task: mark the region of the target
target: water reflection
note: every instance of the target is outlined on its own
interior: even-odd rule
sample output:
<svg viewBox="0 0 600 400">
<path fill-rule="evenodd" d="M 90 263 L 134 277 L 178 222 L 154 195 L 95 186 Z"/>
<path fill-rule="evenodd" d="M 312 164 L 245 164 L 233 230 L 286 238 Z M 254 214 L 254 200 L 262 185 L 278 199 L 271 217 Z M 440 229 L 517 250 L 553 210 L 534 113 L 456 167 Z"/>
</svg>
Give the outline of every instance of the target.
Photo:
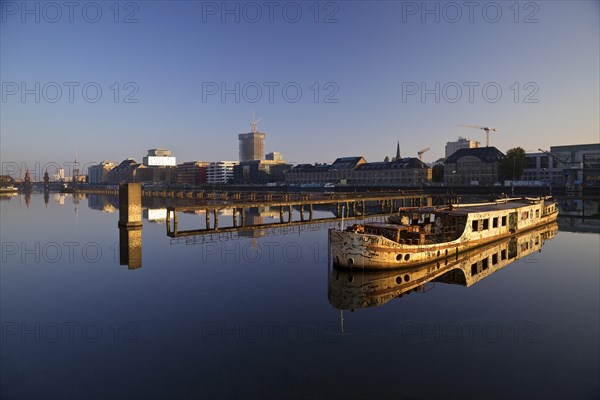
<svg viewBox="0 0 600 400">
<path fill-rule="evenodd" d="M 377 271 L 373 272 L 340 270 L 332 266 L 330 267 L 328 285 L 328 298 L 331 305 L 338 309 L 347 310 L 380 306 L 395 298 L 398 298 L 415 291 L 426 291 L 429 283 L 437 283 L 456 284 L 468 287 L 510 264 L 537 251 L 541 252 L 541 248 L 547 240 L 552 239 L 558 231 L 558 223 L 552 223 L 542 227 L 507 238 L 441 261 L 427 264 L 423 266 L 383 272 Z"/>
<path fill-rule="evenodd" d="M 119 227 L 119 245 L 120 265 L 127 265 L 129 269 L 134 269 L 141 268 L 142 264 L 142 226 L 131 228 L 123 227 Z"/>
</svg>

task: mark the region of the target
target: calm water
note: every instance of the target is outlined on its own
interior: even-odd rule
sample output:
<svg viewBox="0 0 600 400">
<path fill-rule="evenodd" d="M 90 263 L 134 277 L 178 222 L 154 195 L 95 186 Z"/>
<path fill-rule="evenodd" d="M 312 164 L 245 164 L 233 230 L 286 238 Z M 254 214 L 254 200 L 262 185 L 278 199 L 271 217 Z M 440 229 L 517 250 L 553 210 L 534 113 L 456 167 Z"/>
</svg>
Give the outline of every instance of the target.
<svg viewBox="0 0 600 400">
<path fill-rule="evenodd" d="M 0 272 L 1 350 L 1 398 L 324 398 L 599 398 L 600 226 L 575 219 L 559 221 L 560 231 L 539 249 L 469 286 L 430 282 L 411 293 L 368 308 L 340 306 L 335 297 L 341 287 L 351 288 L 357 296 L 368 296 L 376 275 L 337 273 L 328 265 L 326 228 L 317 227 L 234 237 L 227 240 L 170 239 L 164 223 L 149 221 L 162 211 L 147 211 L 142 233 L 123 232 L 122 240 L 129 238 L 130 266 L 120 264 L 117 202 L 97 197 L 74 200 L 71 195 L 51 195 L 46 205 L 42 194 L 32 194 L 28 206 L 22 196 L 0 201 L 2 260 Z M 597 212 L 597 203 L 564 202 L 563 208 L 576 216 L 581 208 Z M 179 228 L 194 228 L 204 215 L 182 215 Z M 135 246 L 142 240 L 141 261 Z M 270 219 L 268 211 L 256 218 Z"/>
</svg>

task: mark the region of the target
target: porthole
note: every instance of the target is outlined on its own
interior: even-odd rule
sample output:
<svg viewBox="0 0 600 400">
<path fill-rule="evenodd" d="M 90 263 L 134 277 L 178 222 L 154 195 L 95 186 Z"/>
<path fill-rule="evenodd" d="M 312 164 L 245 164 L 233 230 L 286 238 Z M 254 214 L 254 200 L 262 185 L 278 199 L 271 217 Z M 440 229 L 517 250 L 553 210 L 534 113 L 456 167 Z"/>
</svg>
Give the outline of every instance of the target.
<svg viewBox="0 0 600 400">
<path fill-rule="evenodd" d="M 348 282 L 352 283 L 354 280 L 354 279 L 353 275 L 348 275 L 347 280 L 348 278 Z"/>
<path fill-rule="evenodd" d="M 407 254 L 404 256 L 404 260 L 407 261 L 410 259 L 410 254 Z"/>
<path fill-rule="evenodd" d="M 402 283 L 402 278 L 399 276 L 396 277 L 396 282 L 398 285 Z"/>
<path fill-rule="evenodd" d="M 398 261 L 402 261 L 402 254 L 398 254 L 396 257 L 397 262 Z"/>
<path fill-rule="evenodd" d="M 407 274 L 404 275 L 404 280 L 405 282 L 409 282 L 410 280 L 410 276 Z"/>
<path fill-rule="evenodd" d="M 349 258 L 348 261 L 348 265 L 351 266 L 355 263 L 354 262 L 353 258 Z"/>
</svg>

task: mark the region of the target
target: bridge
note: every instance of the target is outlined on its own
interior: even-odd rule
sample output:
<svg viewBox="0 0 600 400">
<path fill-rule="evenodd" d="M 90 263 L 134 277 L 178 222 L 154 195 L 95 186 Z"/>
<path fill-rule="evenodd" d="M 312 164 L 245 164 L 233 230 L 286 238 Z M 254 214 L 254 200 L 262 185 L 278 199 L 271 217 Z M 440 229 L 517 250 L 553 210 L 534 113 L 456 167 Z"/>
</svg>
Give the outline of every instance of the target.
<svg viewBox="0 0 600 400">
<path fill-rule="evenodd" d="M 283 225 L 290 226 L 308 224 L 316 222 L 329 222 L 338 221 L 342 218 L 351 219 L 388 215 L 395 212 L 402 207 L 412 207 L 431 206 L 431 197 L 419 192 L 398 192 L 362 193 L 306 193 L 239 193 L 227 197 L 227 200 L 205 201 L 201 204 L 190 206 L 175 206 L 167 207 L 167 236 L 174 237 L 189 236 L 220 232 L 231 232 L 243 229 L 262 229 Z M 279 222 L 275 222 L 263 224 L 247 224 L 246 217 L 247 209 L 268 207 L 279 211 Z M 205 221 L 202 227 L 190 230 L 178 230 L 178 213 L 204 213 Z M 219 214 L 226 210 L 232 210 L 232 225 L 223 227 L 219 226 Z M 334 217 L 315 218 L 314 213 L 316 207 L 329 209 L 334 213 Z M 299 219 L 294 220 L 293 210 L 297 210 Z"/>
</svg>

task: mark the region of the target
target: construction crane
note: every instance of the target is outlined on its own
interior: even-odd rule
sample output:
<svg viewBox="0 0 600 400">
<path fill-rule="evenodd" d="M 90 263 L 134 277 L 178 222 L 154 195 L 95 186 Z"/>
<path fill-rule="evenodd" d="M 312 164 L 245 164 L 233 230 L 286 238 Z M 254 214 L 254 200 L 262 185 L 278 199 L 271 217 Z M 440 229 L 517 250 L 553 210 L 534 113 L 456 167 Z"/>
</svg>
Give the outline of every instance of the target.
<svg viewBox="0 0 600 400">
<path fill-rule="evenodd" d="M 458 124 L 457 126 L 472 128 L 484 130 L 486 134 L 486 147 L 489 147 L 489 133 L 492 132 L 498 132 L 499 130 L 500 129 L 490 127 L 473 125 Z"/>
<path fill-rule="evenodd" d="M 581 162 L 571 161 L 569 156 L 565 156 L 554 153 L 549 152 L 542 149 L 537 149 L 541 152 L 564 164 L 564 165 L 566 169 L 578 170 L 583 169 L 582 163 Z"/>
<path fill-rule="evenodd" d="M 564 166 L 563 172 L 565 180 L 565 186 L 567 187 L 567 191 L 574 188 L 579 187 L 580 189 L 580 183 L 578 180 L 579 171 L 583 169 L 582 162 L 570 161 L 570 156 L 561 155 L 544 150 L 540 148 L 539 151 L 549 156 L 563 164 Z"/>
<path fill-rule="evenodd" d="M 263 119 L 262 118 L 261 116 L 258 120 L 255 119 L 254 114 L 252 111 L 252 119 L 250 123 L 251 124 L 252 132 L 253 133 L 258 133 L 256 126 L 258 122 L 259 122 Z"/>
<path fill-rule="evenodd" d="M 426 152 L 430 150 L 430 147 L 428 147 L 423 149 L 419 151 L 418 150 L 418 154 L 419 160 L 423 161 L 422 160 L 422 155 Z"/>
</svg>

